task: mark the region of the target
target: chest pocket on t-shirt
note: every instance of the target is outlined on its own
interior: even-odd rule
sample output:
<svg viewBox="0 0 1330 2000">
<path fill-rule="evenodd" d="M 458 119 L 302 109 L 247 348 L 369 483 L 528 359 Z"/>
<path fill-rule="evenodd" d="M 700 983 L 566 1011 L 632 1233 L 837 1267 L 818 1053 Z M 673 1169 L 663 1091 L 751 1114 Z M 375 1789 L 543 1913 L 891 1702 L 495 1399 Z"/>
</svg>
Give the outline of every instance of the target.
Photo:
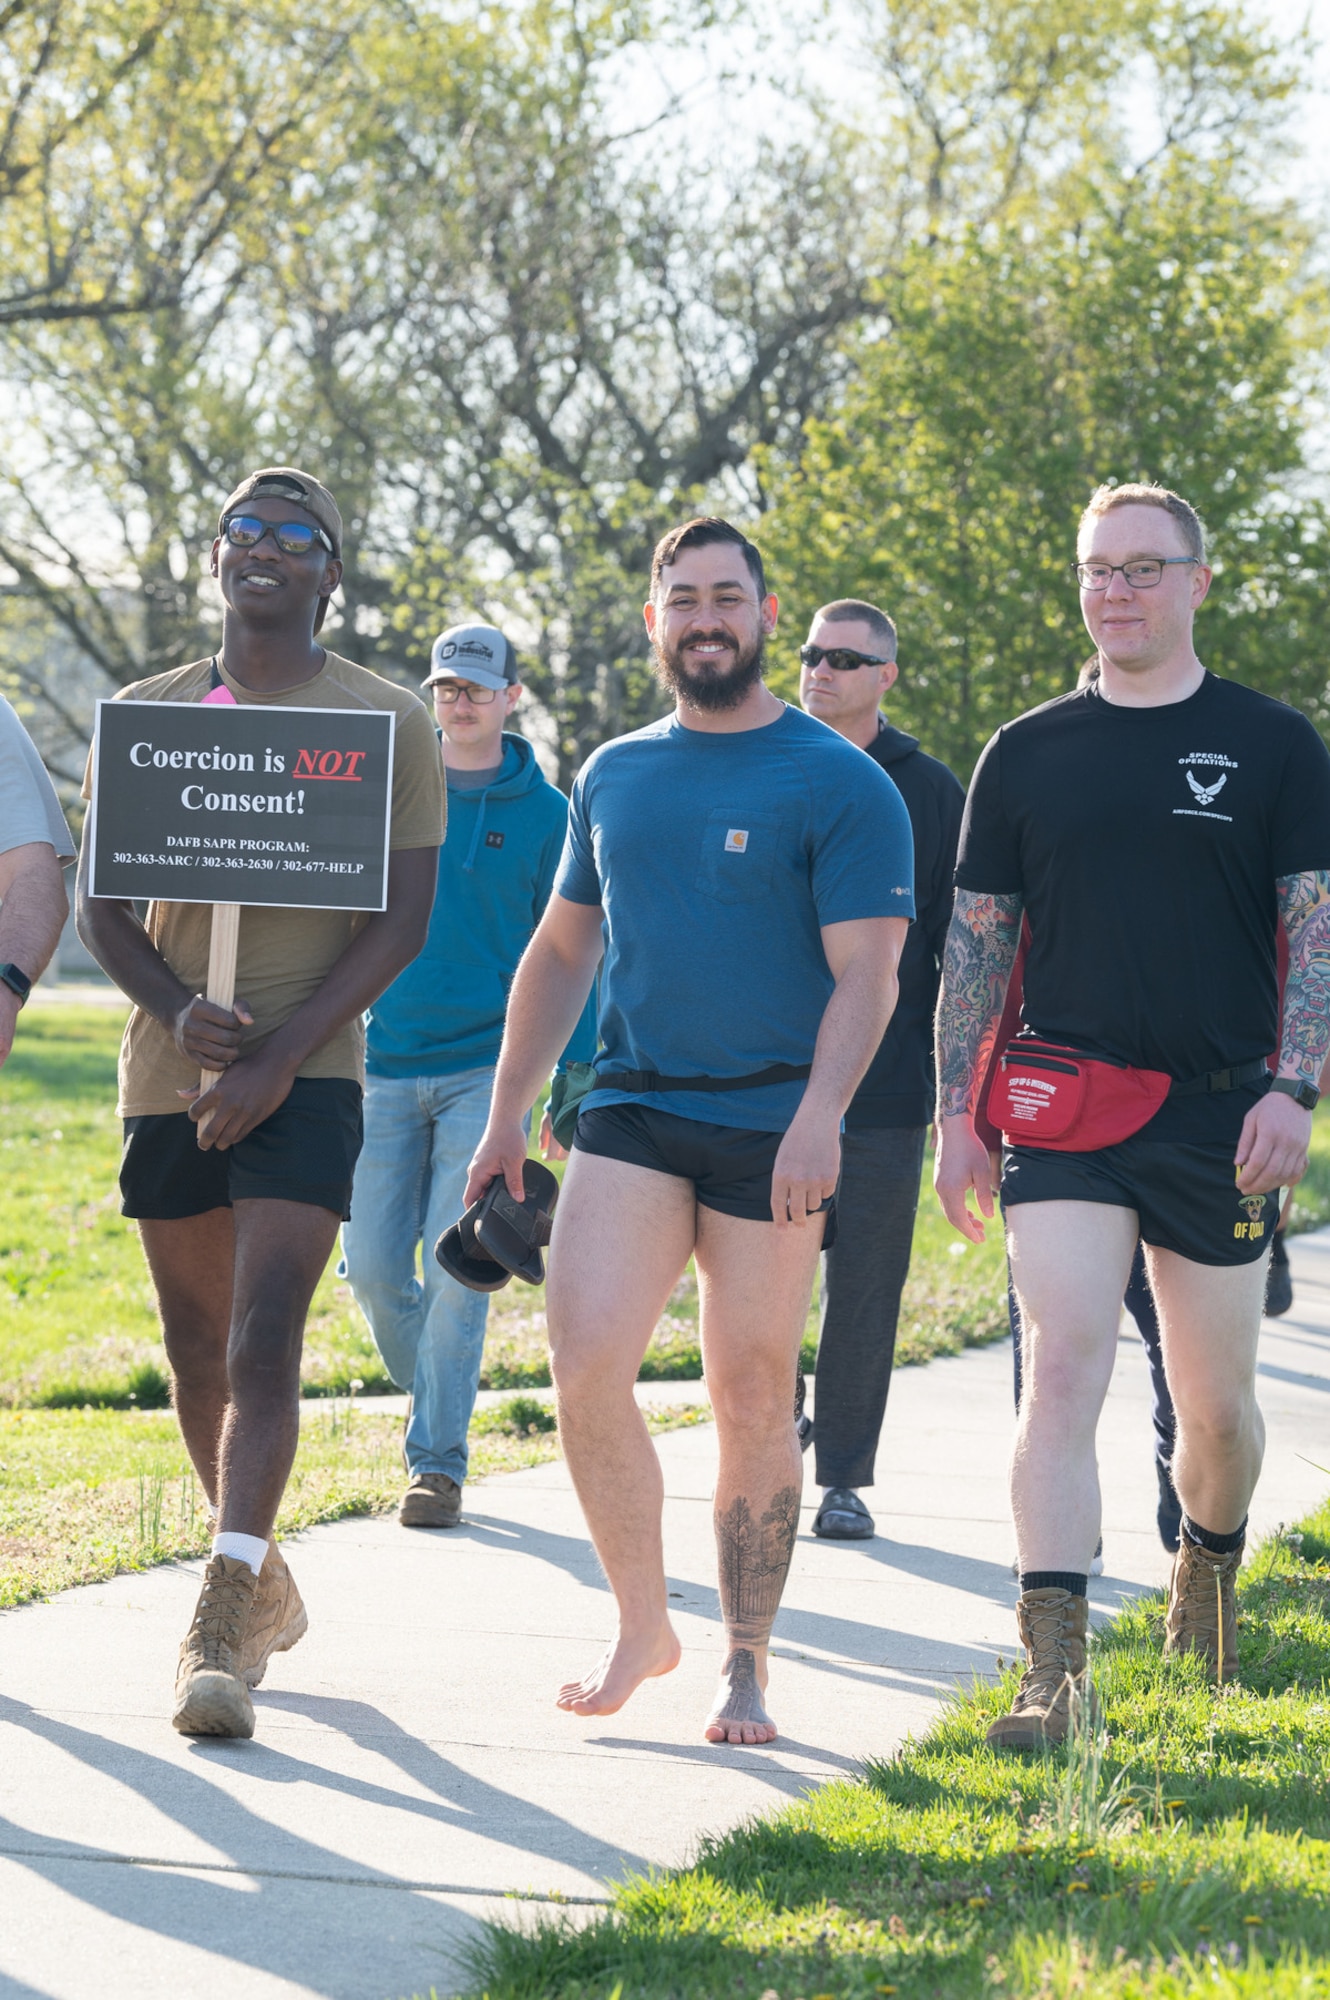
<svg viewBox="0 0 1330 2000">
<path fill-rule="evenodd" d="M 722 903 L 745 903 L 765 896 L 771 888 L 781 822 L 779 813 L 755 813 L 747 808 L 713 808 L 705 825 L 695 886 L 698 891 Z"/>
</svg>

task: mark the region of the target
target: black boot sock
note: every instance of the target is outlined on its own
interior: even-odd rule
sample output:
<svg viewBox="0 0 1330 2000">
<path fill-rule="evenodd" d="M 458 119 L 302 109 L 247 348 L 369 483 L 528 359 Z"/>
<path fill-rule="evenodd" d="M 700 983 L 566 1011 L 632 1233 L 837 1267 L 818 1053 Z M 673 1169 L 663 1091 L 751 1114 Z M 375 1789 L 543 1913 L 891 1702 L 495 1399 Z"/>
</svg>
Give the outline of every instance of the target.
<svg viewBox="0 0 1330 2000">
<path fill-rule="evenodd" d="M 1086 1597 L 1088 1593 L 1088 1574 L 1065 1572 L 1031 1572 L 1021 1572 L 1019 1580 L 1022 1594 L 1035 1590 L 1055 1588 L 1064 1589 L 1074 1596 Z"/>
<path fill-rule="evenodd" d="M 1197 1525 L 1184 1511 L 1181 1522 L 1182 1532 L 1190 1543 L 1216 1555 L 1228 1555 L 1241 1547 L 1245 1539 L 1247 1524 L 1246 1518 L 1237 1530 L 1230 1533 L 1217 1533 Z"/>
</svg>

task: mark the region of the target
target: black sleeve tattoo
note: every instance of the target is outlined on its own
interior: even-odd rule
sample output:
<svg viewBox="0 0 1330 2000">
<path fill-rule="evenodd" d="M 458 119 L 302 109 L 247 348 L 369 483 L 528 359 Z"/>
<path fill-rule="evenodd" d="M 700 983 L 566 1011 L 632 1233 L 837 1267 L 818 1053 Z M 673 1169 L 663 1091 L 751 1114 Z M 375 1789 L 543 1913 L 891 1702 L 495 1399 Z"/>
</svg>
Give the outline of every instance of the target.
<svg viewBox="0 0 1330 2000">
<path fill-rule="evenodd" d="M 1330 1045 L 1330 871 L 1315 871 L 1278 878 L 1276 889 L 1280 917 L 1288 939 L 1289 964 L 1284 996 L 1278 1074 L 1317 1085 Z"/>
<path fill-rule="evenodd" d="M 722 1613 L 732 1647 L 765 1646 L 780 1601 L 793 1550 L 798 1524 L 799 1492 L 792 1486 L 780 1490 L 757 1522 L 747 1499 L 740 1495 L 716 1520 L 719 1566 L 719 1587 Z"/>
<path fill-rule="evenodd" d="M 1020 939 L 1023 904 L 1019 895 L 999 896 L 958 890 L 944 951 L 941 988 L 936 1023 L 936 1056 L 939 1118 L 973 1112 L 976 1092 L 993 1048 Z"/>
</svg>

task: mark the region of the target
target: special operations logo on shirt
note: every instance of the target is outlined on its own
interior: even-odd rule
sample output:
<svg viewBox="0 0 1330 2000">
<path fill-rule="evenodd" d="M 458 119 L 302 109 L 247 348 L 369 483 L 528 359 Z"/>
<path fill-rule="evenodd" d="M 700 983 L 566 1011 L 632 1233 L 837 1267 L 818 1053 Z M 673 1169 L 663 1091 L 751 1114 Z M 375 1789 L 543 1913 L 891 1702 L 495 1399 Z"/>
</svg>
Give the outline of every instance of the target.
<svg viewBox="0 0 1330 2000">
<path fill-rule="evenodd" d="M 1228 782 L 1229 772 L 1238 770 L 1237 762 L 1221 752 L 1192 752 L 1179 759 L 1193 803 L 1173 807 L 1173 815 L 1209 817 L 1232 823 L 1232 815 L 1217 809 L 1216 803 Z"/>
</svg>

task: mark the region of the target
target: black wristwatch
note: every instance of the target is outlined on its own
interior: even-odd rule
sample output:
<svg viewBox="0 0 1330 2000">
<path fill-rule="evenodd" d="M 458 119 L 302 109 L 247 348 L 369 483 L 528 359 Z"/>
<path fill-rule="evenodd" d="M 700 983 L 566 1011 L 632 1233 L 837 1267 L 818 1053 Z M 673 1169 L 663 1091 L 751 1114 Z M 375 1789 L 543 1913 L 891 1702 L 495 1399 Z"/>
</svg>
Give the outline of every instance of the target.
<svg viewBox="0 0 1330 2000">
<path fill-rule="evenodd" d="M 18 966 L 10 962 L 0 963 L 0 979 L 18 996 L 20 1008 L 27 1002 L 31 989 L 31 980 Z"/>
<path fill-rule="evenodd" d="M 1310 1083 L 1290 1078 L 1274 1077 L 1269 1089 L 1291 1096 L 1301 1107 L 1311 1111 L 1315 1110 L 1320 1098 L 1320 1091 Z M 0 968 L 0 976 L 3 976 L 4 968 Z"/>
</svg>

